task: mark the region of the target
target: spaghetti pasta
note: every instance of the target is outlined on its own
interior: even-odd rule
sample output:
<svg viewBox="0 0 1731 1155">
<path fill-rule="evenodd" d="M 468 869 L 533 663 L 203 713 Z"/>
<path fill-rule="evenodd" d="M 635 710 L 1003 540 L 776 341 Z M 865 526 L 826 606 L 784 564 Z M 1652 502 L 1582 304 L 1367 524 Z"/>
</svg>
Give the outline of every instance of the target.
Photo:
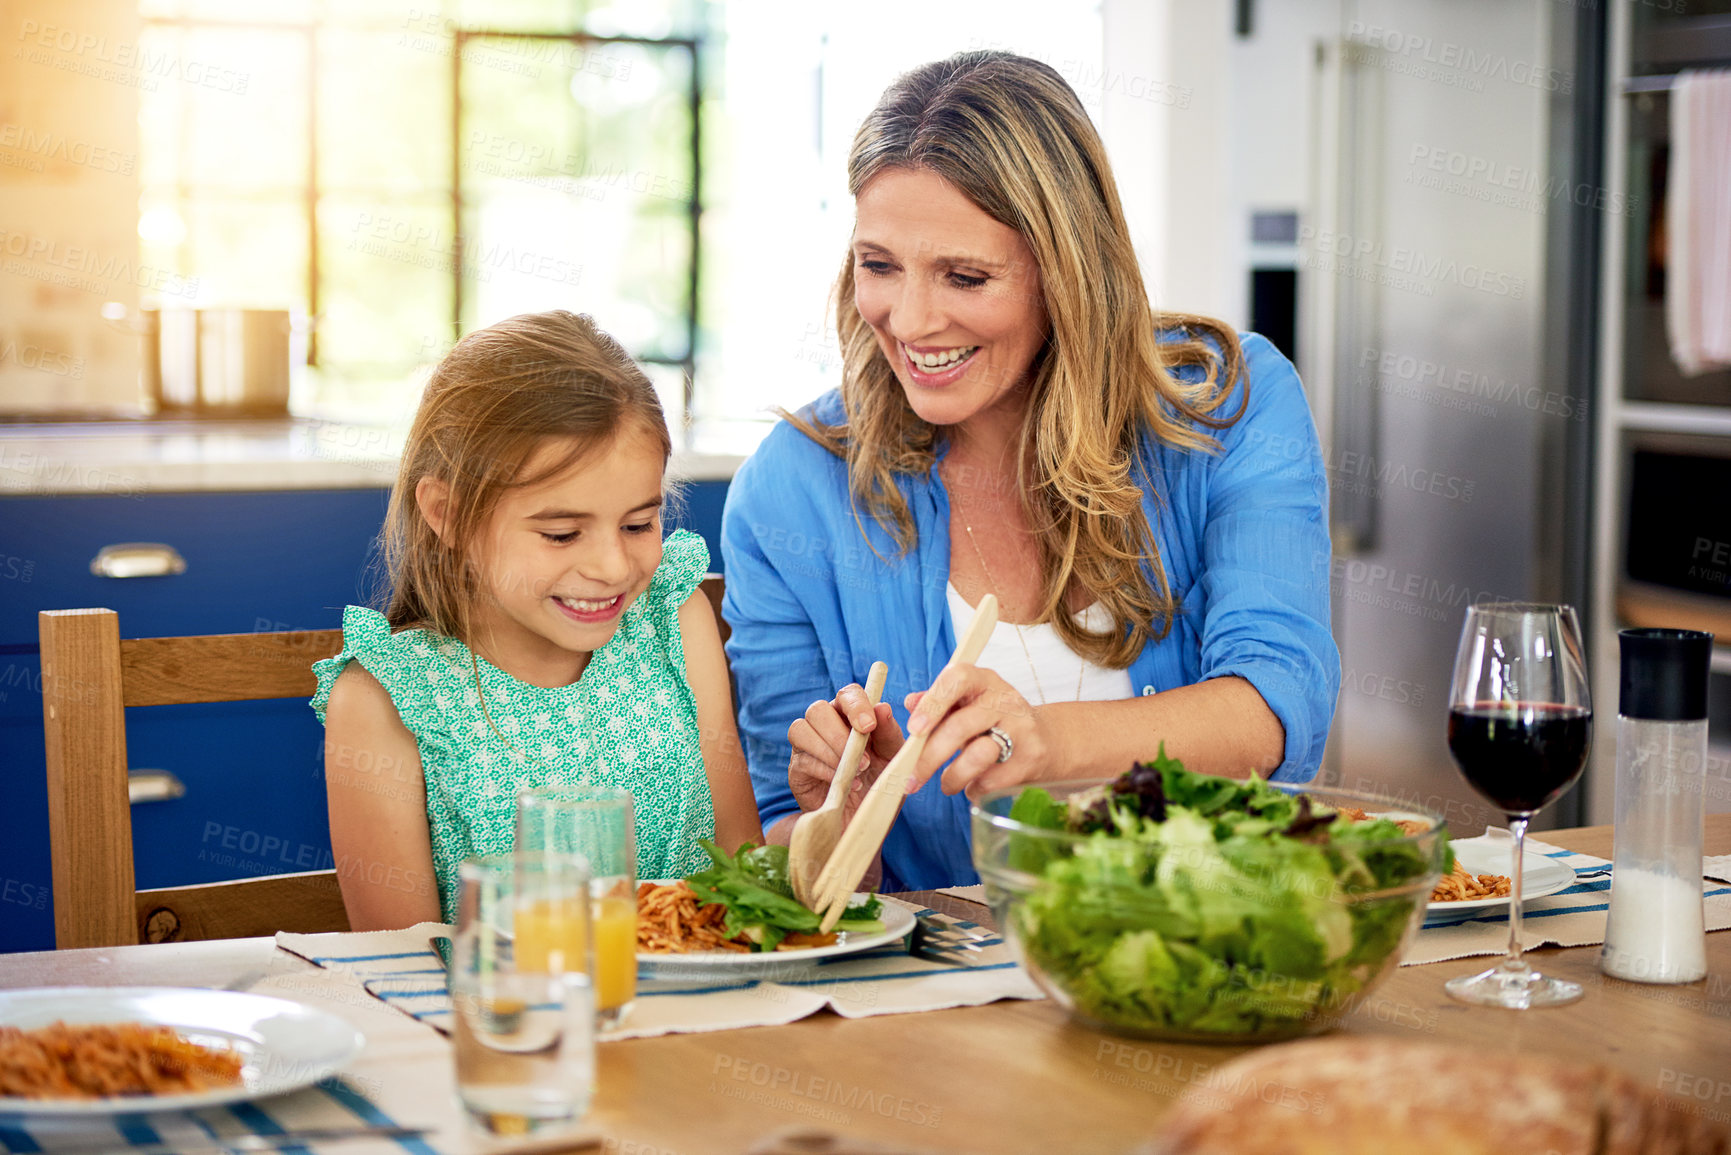
<svg viewBox="0 0 1731 1155">
<path fill-rule="evenodd" d="M 1509 897 L 1512 889 L 1511 879 L 1507 876 L 1488 874 L 1474 875 L 1466 871 L 1457 860 L 1450 874 L 1439 881 L 1433 890 L 1430 901 L 1435 902 L 1461 901 L 1503 897 Z"/>
<path fill-rule="evenodd" d="M 637 893 L 637 941 L 639 951 L 658 953 L 688 953 L 694 951 L 716 951 L 747 952 L 752 946 L 737 936 L 731 938 L 722 930 L 727 909 L 717 904 L 700 904 L 695 894 L 685 882 L 667 884 L 642 883 Z"/>
<path fill-rule="evenodd" d="M 713 951 L 743 953 L 754 950 L 754 944 L 743 935 L 728 936 L 725 931 L 726 907 L 716 903 L 700 903 L 694 891 L 683 881 L 668 884 L 642 883 L 637 891 L 637 950 L 648 953 L 687 953 Z M 783 950 L 830 945 L 838 940 L 835 934 L 796 934 L 788 934 L 776 949 Z"/>
<path fill-rule="evenodd" d="M 75 1025 L 59 1022 L 32 1031 L 0 1026 L 0 1096 L 40 1099 L 90 1099 L 187 1093 L 238 1084 L 245 1059 L 233 1049 L 207 1047 L 189 1040 L 167 1026 L 132 1023 Z"/>
<path fill-rule="evenodd" d="M 1511 879 L 1506 876 L 1490 874 L 1472 875 L 1456 861 L 1450 874 L 1441 878 L 1434 887 L 1429 901 L 1435 903 L 1506 897 L 1511 894 Z M 1419 834 L 1429 829 L 1429 824 L 1417 820 L 1393 819 L 1409 835 Z M 1343 807 L 1338 812 L 1349 821 L 1365 821 L 1374 817 L 1360 808 Z"/>
</svg>

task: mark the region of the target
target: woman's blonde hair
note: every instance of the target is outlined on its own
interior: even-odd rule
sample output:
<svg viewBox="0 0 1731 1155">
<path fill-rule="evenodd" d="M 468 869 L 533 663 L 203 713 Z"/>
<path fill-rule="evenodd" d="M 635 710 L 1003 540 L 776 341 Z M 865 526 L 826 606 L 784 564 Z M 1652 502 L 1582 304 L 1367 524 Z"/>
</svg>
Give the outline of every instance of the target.
<svg viewBox="0 0 1731 1155">
<path fill-rule="evenodd" d="M 1021 499 L 1038 543 L 1043 586 L 1038 621 L 1051 621 L 1070 649 L 1099 664 L 1126 669 L 1150 640 L 1166 636 L 1177 608 L 1142 501 L 1149 480 L 1139 458 L 1144 429 L 1166 444 L 1201 452 L 1218 448 L 1209 431 L 1229 426 L 1242 412 L 1215 414 L 1243 371 L 1243 353 L 1231 327 L 1205 316 L 1152 313 L 1103 145 L 1074 91 L 1050 65 L 996 51 L 972 51 L 915 69 L 893 83 L 857 131 L 847 165 L 853 195 L 886 170 L 924 170 L 944 178 L 986 214 L 1021 234 L 1036 260 L 1050 332 L 1028 371 L 1029 400 L 1017 458 Z M 853 500 L 887 528 L 905 553 L 918 536 L 895 476 L 930 472 L 939 431 L 916 416 L 854 300 L 854 263 L 850 252 L 837 283 L 836 318 L 842 355 L 844 423 L 831 426 L 788 415 L 801 430 L 847 461 Z M 1086 632 L 1063 607 L 1069 585 L 1078 583 L 1110 612 L 1114 625 L 1105 633 Z M 1200 368 L 1201 381 L 1182 382 L 1169 370 L 1182 365 Z"/>
<path fill-rule="evenodd" d="M 507 490 L 544 481 L 622 435 L 642 436 L 667 459 L 672 446 L 661 404 L 648 378 L 616 341 L 598 329 L 589 317 L 557 311 L 516 316 L 475 332 L 460 340 L 432 373 L 410 431 L 385 521 L 384 550 L 391 591 L 386 617 L 394 629 L 418 626 L 471 643 L 472 608 L 488 588 L 471 547 Z M 438 478 L 448 486 L 444 534 L 436 533 L 418 508 L 417 486 L 423 477 Z M 570 450 L 561 458 L 533 471 L 525 467 L 548 438 L 570 439 Z"/>
</svg>

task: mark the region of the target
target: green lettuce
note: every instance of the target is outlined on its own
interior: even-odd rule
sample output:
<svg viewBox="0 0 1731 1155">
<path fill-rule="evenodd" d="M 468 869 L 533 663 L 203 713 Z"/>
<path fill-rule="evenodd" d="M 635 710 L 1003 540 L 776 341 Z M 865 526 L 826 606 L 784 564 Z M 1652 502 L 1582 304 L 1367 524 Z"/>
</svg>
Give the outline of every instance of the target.
<svg viewBox="0 0 1731 1155">
<path fill-rule="evenodd" d="M 1020 941 L 1030 960 L 1068 991 L 1082 1015 L 1117 1026 L 1171 1032 L 1254 1035 L 1296 1033 L 1306 1019 L 1337 1007 L 1381 973 L 1425 893 L 1354 903 L 1351 895 L 1396 888 L 1426 876 L 1432 864 L 1392 821 L 1346 822 L 1310 801 L 1255 778 L 1240 782 L 1191 772 L 1162 752 L 1152 763 L 1140 764 L 1090 801 L 1065 806 L 1037 787 L 1021 792 L 1009 816 L 1041 829 L 1066 829 L 1084 836 L 1065 845 L 1027 834 L 1009 845 L 1010 865 L 1040 879 L 1013 913 Z"/>
<path fill-rule="evenodd" d="M 720 904 L 727 910 L 723 928 L 729 937 L 743 934 L 755 944 L 756 951 L 773 951 L 789 933 L 818 933 L 822 917 L 796 901 L 789 878 L 788 847 L 777 845 L 755 846 L 747 842 L 731 858 L 710 840 L 699 840 L 712 862 L 711 868 L 685 877 L 700 902 Z M 834 930 L 853 933 L 882 932 L 881 904 L 874 894 L 864 902 L 848 906 Z"/>
</svg>

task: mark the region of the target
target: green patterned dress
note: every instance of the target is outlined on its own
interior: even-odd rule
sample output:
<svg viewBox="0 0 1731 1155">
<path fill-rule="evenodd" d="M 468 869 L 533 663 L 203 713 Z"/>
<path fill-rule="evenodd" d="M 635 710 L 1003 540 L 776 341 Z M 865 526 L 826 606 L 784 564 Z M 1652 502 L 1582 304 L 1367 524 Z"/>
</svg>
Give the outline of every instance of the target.
<svg viewBox="0 0 1731 1155">
<path fill-rule="evenodd" d="M 666 538 L 663 557 L 647 589 L 626 611 L 612 640 L 594 654 L 577 682 L 557 688 L 536 687 L 499 670 L 455 639 L 413 628 L 393 634 L 381 613 L 350 605 L 343 616 L 344 650 L 314 665 L 319 687 L 311 702 L 322 723 L 334 681 L 350 661 L 357 661 L 383 685 L 418 746 L 424 775 L 433 861 L 444 918 L 454 919 L 459 865 L 466 857 L 508 853 L 514 840 L 515 796 L 523 788 L 554 784 L 595 784 L 629 789 L 634 800 L 639 878 L 681 877 L 710 862 L 696 841 L 714 836 L 714 812 L 700 745 L 695 699 L 689 686 L 677 613 L 708 569 L 709 554 L 701 537 L 681 530 Z"/>
</svg>

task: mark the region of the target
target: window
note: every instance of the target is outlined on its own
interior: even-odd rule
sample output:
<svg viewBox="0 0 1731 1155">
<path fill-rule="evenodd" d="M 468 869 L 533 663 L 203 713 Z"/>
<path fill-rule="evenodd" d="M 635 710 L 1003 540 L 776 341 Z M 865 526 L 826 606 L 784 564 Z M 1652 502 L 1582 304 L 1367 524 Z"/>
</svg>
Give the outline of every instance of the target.
<svg viewBox="0 0 1731 1155">
<path fill-rule="evenodd" d="M 455 221 L 453 321 L 461 332 L 514 314 L 560 307 L 590 313 L 650 371 L 669 415 L 687 412 L 686 382 L 693 378 L 697 317 L 701 50 L 696 39 L 544 34 L 516 35 L 460 28 L 454 32 L 457 118 L 453 127 Z"/>
<path fill-rule="evenodd" d="M 1098 3 L 800 2 L 514 0 L 401 7 L 376 0 L 143 0 L 142 51 L 200 63 L 207 82 L 141 89 L 141 260 L 197 278 L 196 305 L 292 308 L 305 316 L 307 367 L 292 400 L 297 413 L 389 423 L 406 421 L 428 369 L 461 333 L 515 313 L 561 307 L 591 314 L 650 371 L 686 448 L 746 453 L 769 426 L 773 406 L 803 404 L 840 377 L 828 299 L 853 220 L 844 162 L 855 128 L 889 81 L 906 68 L 968 48 L 1001 47 L 1042 57 L 1060 69 L 1097 113 L 1103 37 Z"/>
<path fill-rule="evenodd" d="M 392 422 L 410 412 L 425 372 L 462 332 L 517 312 L 561 307 L 592 313 L 651 369 L 673 414 L 682 413 L 693 360 L 697 165 L 696 40 L 624 30 L 609 36 L 584 35 L 582 8 L 554 1 L 478 6 L 475 21 L 437 9 L 339 3 L 220 5 L 198 0 L 147 0 L 140 53 L 202 64 L 215 82 L 141 90 L 142 174 L 140 233 L 144 257 L 198 279 L 197 304 L 292 308 L 305 317 L 307 371 L 294 391 L 296 411 Z"/>
</svg>

